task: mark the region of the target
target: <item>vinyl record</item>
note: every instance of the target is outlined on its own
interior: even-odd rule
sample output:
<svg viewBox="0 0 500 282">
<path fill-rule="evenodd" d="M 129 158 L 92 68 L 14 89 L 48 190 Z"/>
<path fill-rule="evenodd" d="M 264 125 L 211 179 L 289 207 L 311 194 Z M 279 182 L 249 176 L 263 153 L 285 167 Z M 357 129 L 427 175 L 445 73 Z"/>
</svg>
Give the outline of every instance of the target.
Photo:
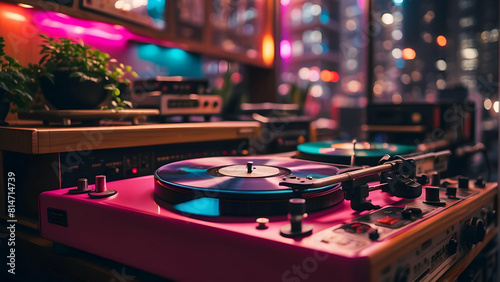
<svg viewBox="0 0 500 282">
<path fill-rule="evenodd" d="M 297 156 L 302 159 L 303 159 L 342 164 L 349 164 L 351 160 L 351 156 L 355 155 L 355 165 L 377 165 L 379 160 L 385 155 L 388 154 L 392 156 L 397 155 L 403 155 L 415 152 L 415 146 L 386 143 L 368 142 L 360 142 L 355 144 L 355 151 L 353 147 L 353 143 L 338 141 L 325 141 L 323 142 L 315 142 L 300 144 L 297 148 Z"/>
<path fill-rule="evenodd" d="M 342 200 L 343 196 L 338 185 L 307 189 L 297 192 L 288 187 L 279 185 L 283 178 L 291 176 L 321 178 L 337 174 L 338 170 L 335 166 L 288 158 L 248 157 L 212 157 L 186 160 L 168 164 L 159 168 L 155 173 L 155 199 L 161 204 L 167 203 L 175 209 L 184 208 L 194 201 L 198 204 L 203 201 L 210 206 L 216 205 L 218 210 L 209 215 L 232 215 L 236 216 L 247 215 L 262 215 L 287 214 L 288 199 L 295 197 L 301 197 L 306 198 L 306 209 L 315 210 L 327 207 L 335 204 Z M 197 214 L 203 214 L 202 211 L 181 211 Z"/>
</svg>

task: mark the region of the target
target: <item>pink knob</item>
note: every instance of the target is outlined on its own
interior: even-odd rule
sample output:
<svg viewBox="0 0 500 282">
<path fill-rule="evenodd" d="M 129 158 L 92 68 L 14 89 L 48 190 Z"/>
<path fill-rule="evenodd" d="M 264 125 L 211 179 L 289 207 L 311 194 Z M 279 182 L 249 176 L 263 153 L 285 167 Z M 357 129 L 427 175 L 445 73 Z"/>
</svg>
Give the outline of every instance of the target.
<svg viewBox="0 0 500 282">
<path fill-rule="evenodd" d="M 79 180 L 78 178 L 78 182 L 77 189 L 79 191 L 87 191 L 88 189 L 88 183 L 86 178 L 80 178 Z"/>
<path fill-rule="evenodd" d="M 104 175 L 97 175 L 95 178 L 95 192 L 100 193 L 104 192 L 107 190 L 106 185 L 106 176 Z"/>
</svg>

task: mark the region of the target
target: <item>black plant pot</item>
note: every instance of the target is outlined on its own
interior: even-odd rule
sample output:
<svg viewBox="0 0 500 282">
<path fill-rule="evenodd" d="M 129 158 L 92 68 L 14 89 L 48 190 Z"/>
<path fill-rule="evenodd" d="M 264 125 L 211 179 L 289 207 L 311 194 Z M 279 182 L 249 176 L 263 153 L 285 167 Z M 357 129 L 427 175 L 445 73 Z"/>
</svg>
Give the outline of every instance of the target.
<svg viewBox="0 0 500 282">
<path fill-rule="evenodd" d="M 2 88 L 0 88 L 0 126 L 7 125 L 9 124 L 5 121 L 10 109 L 10 103 L 7 95 L 8 95 L 7 91 Z"/>
<path fill-rule="evenodd" d="M 70 71 L 54 71 L 54 83 L 46 77 L 40 77 L 39 81 L 43 95 L 51 105 L 60 110 L 79 109 L 95 109 L 104 103 L 109 96 L 109 92 L 104 89 L 104 85 L 107 83 L 104 79 L 98 83 L 91 81 L 84 81 L 80 82 L 79 78 L 75 77 L 70 77 Z"/>
</svg>

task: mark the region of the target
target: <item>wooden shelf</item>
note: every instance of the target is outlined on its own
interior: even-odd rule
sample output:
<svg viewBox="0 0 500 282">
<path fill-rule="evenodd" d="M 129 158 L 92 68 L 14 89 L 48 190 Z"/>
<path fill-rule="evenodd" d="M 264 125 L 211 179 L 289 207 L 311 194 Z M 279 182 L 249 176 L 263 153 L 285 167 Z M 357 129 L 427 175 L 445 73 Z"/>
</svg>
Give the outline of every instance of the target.
<svg viewBox="0 0 500 282">
<path fill-rule="evenodd" d="M 271 65 L 267 65 L 262 62 L 262 58 L 258 57 L 256 58 L 252 58 L 236 53 L 227 52 L 220 48 L 214 46 L 208 45 L 202 42 L 193 41 L 186 39 L 179 38 L 174 41 L 170 41 L 157 38 L 142 37 L 138 37 L 131 40 L 142 43 L 154 44 L 159 46 L 173 48 L 177 48 L 182 49 L 189 52 L 201 53 L 208 56 L 228 59 L 229 60 L 233 60 L 244 64 L 262 68 L 267 69 L 271 69 L 275 66 Z"/>
<path fill-rule="evenodd" d="M 51 127 L 22 125 L 18 126 L 8 126 L 0 127 L 0 135 L 7 138 L 0 138 L 0 150 L 17 152 L 29 154 L 42 154 L 74 151 L 81 147 L 88 151 L 88 145 L 93 150 L 115 148 L 158 145 L 180 143 L 257 138 L 259 132 L 260 124 L 256 122 L 211 122 L 168 124 L 153 124 L 85 127 Z"/>
<path fill-rule="evenodd" d="M 120 25 L 124 27 L 134 34 L 132 41 L 135 42 L 154 44 L 165 47 L 178 48 L 188 51 L 202 54 L 223 59 L 233 60 L 241 63 L 268 69 L 274 67 L 274 64 L 265 64 L 260 51 L 256 57 L 250 57 L 245 54 L 228 52 L 224 50 L 219 46 L 214 45 L 211 41 L 212 40 L 213 28 L 208 22 L 211 1 L 207 6 L 206 17 L 204 28 L 204 37 L 202 41 L 191 40 L 175 36 L 175 22 L 174 17 L 175 9 L 175 5 L 174 1 L 167 1 L 166 29 L 161 30 L 118 17 L 80 7 L 80 0 L 74 0 L 73 6 L 60 5 L 54 2 L 33 0 L 1 0 L 13 4 L 23 3 L 31 5 L 35 8 L 62 13 L 72 17 L 88 20 L 102 22 L 114 25 Z M 259 47 L 263 36 L 265 33 L 273 33 L 273 26 L 268 26 L 267 22 L 272 20 L 274 11 L 271 4 L 266 4 L 262 16 L 266 23 L 262 28 L 262 33 L 256 41 Z M 266 0 L 267 2 L 272 3 L 272 0 Z"/>
</svg>

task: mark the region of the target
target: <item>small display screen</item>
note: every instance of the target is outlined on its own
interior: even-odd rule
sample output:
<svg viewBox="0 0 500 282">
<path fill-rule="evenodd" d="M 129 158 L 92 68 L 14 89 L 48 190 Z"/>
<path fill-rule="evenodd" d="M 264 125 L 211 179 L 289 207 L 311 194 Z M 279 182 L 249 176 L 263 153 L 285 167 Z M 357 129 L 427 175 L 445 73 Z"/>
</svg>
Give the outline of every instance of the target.
<svg viewBox="0 0 500 282">
<path fill-rule="evenodd" d="M 198 100 L 182 99 L 173 99 L 168 101 L 168 108 L 195 108 L 199 107 L 199 102 Z"/>
</svg>

